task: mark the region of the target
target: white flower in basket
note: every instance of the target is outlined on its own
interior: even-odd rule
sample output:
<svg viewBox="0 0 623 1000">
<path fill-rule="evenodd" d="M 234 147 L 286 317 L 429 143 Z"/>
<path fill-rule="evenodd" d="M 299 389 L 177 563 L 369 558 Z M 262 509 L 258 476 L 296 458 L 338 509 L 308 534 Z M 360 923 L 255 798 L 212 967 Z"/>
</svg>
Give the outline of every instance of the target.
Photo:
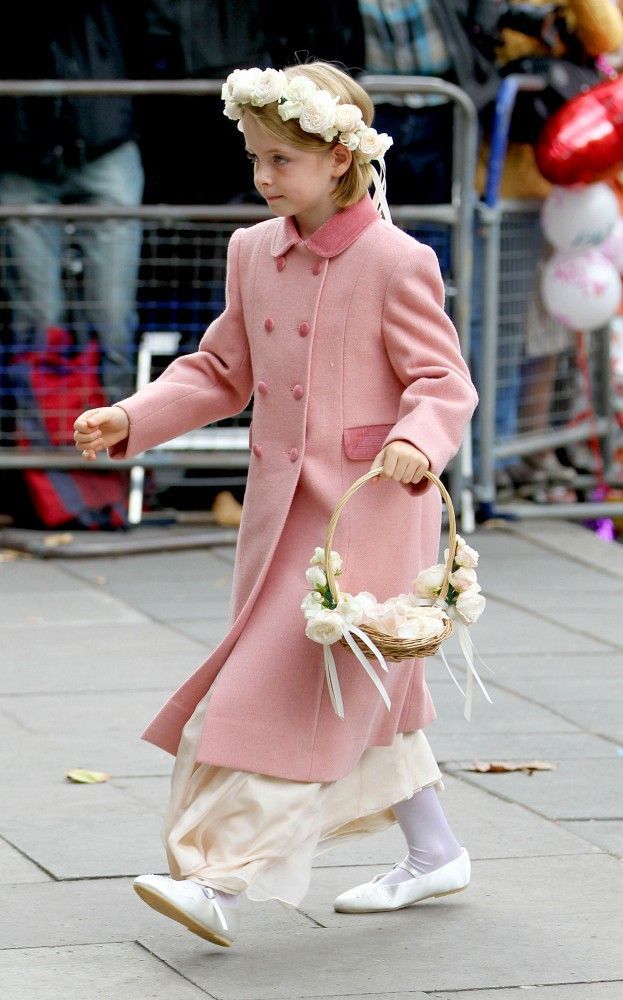
<svg viewBox="0 0 623 1000">
<path fill-rule="evenodd" d="M 306 620 L 306 636 L 323 646 L 325 673 L 333 707 L 340 718 L 344 718 L 344 709 L 336 666 L 331 647 L 336 641 L 350 648 L 378 690 L 388 710 L 392 708 L 388 694 L 368 659 L 374 656 L 383 671 L 388 672 L 386 659 L 400 661 L 439 652 L 453 680 L 465 698 L 465 717 L 470 719 L 474 680 L 478 683 L 487 700 L 491 701 L 474 667 L 475 650 L 466 628 L 480 617 L 486 602 L 480 591 L 475 570 L 479 554 L 457 535 L 452 502 L 443 485 L 432 473 L 426 473 L 440 491 L 447 505 L 450 519 L 450 548 L 444 554 L 445 563 L 422 569 L 413 584 L 414 593 L 397 595 L 380 604 L 373 594 L 365 591 L 355 595 L 340 591 L 334 578 L 342 573 L 342 558 L 330 546 L 342 507 L 357 489 L 379 473 L 381 469 L 368 472 L 353 484 L 339 502 L 331 518 L 325 547 L 316 547 L 306 574 L 307 583 L 313 588 L 300 605 Z M 455 630 L 467 665 L 467 689 L 463 691 L 444 655 L 441 644 Z"/>
</svg>

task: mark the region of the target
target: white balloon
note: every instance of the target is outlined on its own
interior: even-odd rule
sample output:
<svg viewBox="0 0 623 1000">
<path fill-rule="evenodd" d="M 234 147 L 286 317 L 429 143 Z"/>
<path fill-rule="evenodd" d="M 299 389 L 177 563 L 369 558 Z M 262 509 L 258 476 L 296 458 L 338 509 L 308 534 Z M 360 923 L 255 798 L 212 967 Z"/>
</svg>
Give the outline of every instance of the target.
<svg viewBox="0 0 623 1000">
<path fill-rule="evenodd" d="M 619 273 L 623 273 L 623 218 L 619 217 L 612 231 L 605 241 L 597 249 L 602 253 L 612 262 Z"/>
<path fill-rule="evenodd" d="M 545 309 L 567 329 L 585 331 L 597 329 L 606 325 L 616 313 L 621 302 L 622 288 L 621 279 L 613 263 L 596 250 L 591 249 L 582 251 L 563 252 L 554 254 L 544 267 L 542 277 L 542 295 Z"/>
<path fill-rule="evenodd" d="M 551 244 L 561 250 L 573 250 L 596 246 L 602 243 L 612 231 L 619 216 L 619 208 L 616 196 L 611 188 L 603 182 L 586 185 L 577 185 L 569 188 L 555 187 L 544 202 L 541 214 L 541 224 L 546 237 Z"/>
</svg>

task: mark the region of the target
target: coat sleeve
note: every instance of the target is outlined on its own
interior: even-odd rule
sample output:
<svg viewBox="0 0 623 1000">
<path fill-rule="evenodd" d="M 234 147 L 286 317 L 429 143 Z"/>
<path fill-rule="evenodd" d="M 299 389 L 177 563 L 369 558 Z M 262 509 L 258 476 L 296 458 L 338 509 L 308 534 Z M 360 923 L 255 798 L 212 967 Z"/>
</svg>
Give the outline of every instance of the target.
<svg viewBox="0 0 623 1000">
<path fill-rule="evenodd" d="M 444 289 L 436 254 L 428 246 L 416 244 L 416 254 L 407 254 L 392 274 L 385 295 L 382 330 L 386 351 L 394 372 L 404 386 L 400 401 L 397 421 L 384 441 L 383 447 L 395 440 L 405 440 L 423 452 L 429 460 L 431 471 L 438 475 L 459 449 L 465 428 L 476 406 L 477 396 L 466 364 L 461 355 L 457 333 L 444 308 Z M 411 493 L 423 492 L 430 484 L 426 482 L 410 488 Z"/>
<path fill-rule="evenodd" d="M 249 345 L 245 326 L 238 279 L 240 229 L 233 233 L 228 247 L 225 310 L 207 329 L 196 352 L 178 358 L 154 381 L 118 404 L 127 412 L 130 428 L 128 438 L 108 450 L 111 458 L 131 457 L 191 430 L 236 414 L 245 408 L 251 398 L 253 382 Z"/>
</svg>

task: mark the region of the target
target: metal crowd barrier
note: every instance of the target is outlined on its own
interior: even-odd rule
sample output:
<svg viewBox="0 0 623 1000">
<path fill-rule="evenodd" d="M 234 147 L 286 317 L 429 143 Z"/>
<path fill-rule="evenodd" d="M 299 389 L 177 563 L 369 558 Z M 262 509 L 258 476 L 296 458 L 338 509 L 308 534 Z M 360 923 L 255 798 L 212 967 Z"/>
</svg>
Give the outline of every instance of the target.
<svg viewBox="0 0 623 1000">
<path fill-rule="evenodd" d="M 6 226 L 16 219 L 30 225 L 59 222 L 63 249 L 64 292 L 68 309 L 64 324 L 75 342 L 71 348 L 82 362 L 86 385 L 93 374 L 82 354 L 92 323 L 93 308 L 104 304 L 85 299 L 85 263 L 79 249 L 83 236 L 95 226 L 108 226 L 113 240 L 123 240 L 123 224 L 139 221 L 142 229 L 142 247 L 136 302 L 139 332 L 136 357 L 132 362 L 136 387 L 154 376 L 153 359 L 195 349 L 206 326 L 223 309 L 226 245 L 233 229 L 273 216 L 265 207 L 242 204 L 214 205 L 143 205 L 128 207 L 86 204 L 0 204 L 0 269 L 8 268 Z M 449 311 L 458 330 L 465 357 L 470 355 L 470 304 L 472 273 L 473 193 L 478 121 L 473 103 L 461 89 L 435 78 L 367 76 L 360 82 L 373 95 L 435 95 L 453 103 L 452 197 L 449 204 L 391 206 L 394 222 L 436 250 L 442 262 Z M 132 468 L 131 523 L 141 520 L 144 468 L 226 469 L 233 476 L 212 478 L 215 484 L 243 482 L 248 459 L 248 412 L 114 466 Z M 45 434 L 37 439 L 38 414 L 28 393 L 21 393 L 13 386 L 14 406 L 21 409 L 19 426 L 11 427 L 12 413 L 5 411 L 0 450 L 0 469 L 67 469 L 84 467 L 83 461 L 71 444 L 50 446 Z M 109 95 L 219 95 L 221 81 L 52 81 L 0 81 L 0 96 Z M 461 512 L 463 530 L 473 530 L 474 516 L 471 488 L 471 441 L 468 433 L 459 459 L 451 469 L 451 486 Z M 16 359 L 25 346 L 11 341 L 15 309 L 0 295 L 0 327 L 4 329 L 1 378 L 5 390 L 14 380 Z M 59 400 L 56 418 L 61 429 L 76 417 Z M 103 470 L 111 466 L 104 455 L 88 467 Z M 25 441 L 23 426 L 33 429 Z"/>
<path fill-rule="evenodd" d="M 477 206 L 475 274 L 482 293 L 474 303 L 474 343 L 480 399 L 477 421 L 477 470 L 475 480 L 476 495 L 485 510 L 525 517 L 595 518 L 623 513 L 623 502 L 523 502 L 515 498 L 508 502 L 500 499 L 499 479 L 508 463 L 549 450 L 576 447 L 597 438 L 603 457 L 606 480 L 616 481 L 612 458 L 623 440 L 615 415 L 616 403 L 613 392 L 609 330 L 601 330 L 582 335 L 566 334 L 539 310 L 537 296 L 540 263 L 547 246 L 538 220 L 542 202 L 500 199 L 500 184 L 511 118 L 518 90 L 539 91 L 545 84 L 539 77 L 515 76 L 506 78 L 498 95 L 485 197 Z M 570 488 L 590 491 L 597 481 L 589 469 L 569 483 Z M 580 403 L 588 386 L 594 410 L 589 418 Z M 538 499 L 538 485 L 533 490 Z"/>
</svg>

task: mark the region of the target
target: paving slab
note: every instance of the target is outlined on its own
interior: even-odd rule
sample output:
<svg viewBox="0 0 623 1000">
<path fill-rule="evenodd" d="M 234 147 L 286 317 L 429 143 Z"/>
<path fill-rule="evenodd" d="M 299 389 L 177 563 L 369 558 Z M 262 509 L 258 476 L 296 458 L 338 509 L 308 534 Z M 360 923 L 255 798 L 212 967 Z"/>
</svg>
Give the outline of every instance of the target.
<svg viewBox="0 0 623 1000">
<path fill-rule="evenodd" d="M 205 962 L 201 944 L 165 931 L 139 938 L 151 951 L 193 981 L 226 1000 L 264 1000 L 308 995 L 311 982 L 317 995 L 363 997 L 371 993 L 453 991 L 500 988 L 522 984 L 602 981 L 623 979 L 623 954 L 619 945 L 623 931 L 623 913 L 619 905 L 623 881 L 623 865 L 606 855 L 476 862 L 473 885 L 468 892 L 393 913 L 352 915 L 334 913 L 331 906 L 334 896 L 363 875 L 371 878 L 375 870 L 325 868 L 315 872 L 311 890 L 301 908 L 324 926 L 306 928 L 278 937 L 243 929 L 226 962 Z M 554 929 L 543 946 L 544 927 Z"/>
<path fill-rule="evenodd" d="M 560 555 L 567 559 L 572 558 L 576 563 L 596 569 L 599 573 L 607 570 L 609 577 L 623 579 L 623 550 L 620 545 L 609 543 L 598 537 L 592 532 L 586 530 L 579 524 L 562 520 L 542 519 L 528 519 L 509 526 L 508 531 L 516 538 L 532 542 L 544 551 L 548 551 L 554 555 L 556 562 Z"/>
<path fill-rule="evenodd" d="M 623 858 L 623 820 L 588 820 L 586 821 L 569 821 L 562 824 L 567 830 L 609 852 Z"/>
<path fill-rule="evenodd" d="M 581 732 L 545 733 L 473 733 L 444 735 L 438 732 L 434 722 L 427 730 L 427 735 L 438 763 L 472 763 L 476 761 L 507 760 L 547 760 L 553 762 L 567 759 L 582 760 L 593 758 L 608 760 L 617 756 L 617 746 L 609 740 Z"/>
<path fill-rule="evenodd" d="M 604 692 L 597 686 L 591 698 L 587 701 L 562 699 L 557 702 L 556 709 L 563 716 L 583 726 L 587 730 L 599 735 L 608 737 L 623 744 L 623 695 L 621 691 L 622 685 L 613 685 L 611 698 L 603 697 Z"/>
<path fill-rule="evenodd" d="M 544 616 L 538 616 L 522 608 L 503 603 L 491 596 L 495 591 L 487 591 L 488 606 L 485 614 L 472 629 L 472 638 L 479 653 L 487 659 L 496 654 L 514 654 L 556 652 L 599 652 L 612 648 L 611 644 L 576 630 L 571 630 Z M 445 642 L 444 650 L 460 654 L 457 638 L 453 637 Z"/>
<path fill-rule="evenodd" d="M 212 618 L 183 619 L 171 618 L 167 619 L 167 624 L 181 634 L 197 641 L 202 647 L 204 651 L 204 660 L 208 655 L 218 645 L 227 633 L 228 626 L 224 616 Z"/>
<path fill-rule="evenodd" d="M 73 945 L 129 942 L 150 938 L 155 934 L 171 935 L 173 940 L 195 937 L 181 926 L 160 915 L 142 902 L 132 889 L 130 879 L 108 879 L 79 881 L 51 882 L 45 884 L 8 886 L 3 888 L 3 911 L 12 916 L 0 926 L 0 949 L 52 948 Z M 274 902 L 252 905 L 244 901 L 244 924 L 249 937 L 261 933 L 283 943 L 285 937 L 302 929 L 315 928 L 314 922 L 300 911 Z M 196 938 L 203 956 L 223 956 L 229 952 Z M 136 998 L 145 996 L 139 988 Z"/>
<path fill-rule="evenodd" d="M 623 979 L 616 982 L 604 982 L 554 985 L 550 986 L 520 986 L 516 988 L 496 990 L 477 990 L 466 993 L 462 991 L 449 993 L 445 992 L 441 993 L 435 992 L 427 994 L 428 1000 L 620 1000 L 623 996 Z"/>
<path fill-rule="evenodd" d="M 185 980 L 135 943 L 111 944 L 21 949 L 0 951 L 0 977 L 4 996 L 13 1000 L 32 1000 L 42 998 L 47 1000 L 112 1000 L 135 1000 L 139 997 L 151 1000 L 200 1000 L 210 995 Z"/>
<path fill-rule="evenodd" d="M 546 551 L 535 549 L 526 559 L 508 556 L 503 550 L 499 550 L 495 556 L 488 558 L 484 557 L 479 561 L 478 572 L 479 582 L 487 593 L 495 594 L 498 588 L 502 588 L 505 594 L 521 594 L 523 599 L 531 593 L 533 586 L 539 591 L 554 589 L 561 584 L 570 589 L 575 582 L 582 590 L 599 590 L 605 594 L 609 586 L 621 587 L 620 580 L 612 577 L 605 569 L 589 568 L 571 559 L 558 555 L 554 557 Z"/>
<path fill-rule="evenodd" d="M 4 631 L 17 630 L 29 632 L 39 626 L 53 626 L 57 629 L 103 622 L 113 624 L 121 623 L 136 624 L 145 622 L 145 616 L 113 596 L 91 588 L 82 587 L 73 589 L 57 589 L 38 593 L 36 597 L 20 591 L 5 593 L 0 602 L 0 626 Z"/>
<path fill-rule="evenodd" d="M 430 732 L 435 735 L 489 733 L 517 734 L 579 732 L 579 726 L 572 721 L 564 719 L 540 705 L 534 704 L 515 694 L 495 687 L 483 678 L 494 704 L 489 704 L 479 690 L 475 691 L 471 722 L 467 722 L 463 716 L 464 700 L 454 684 L 430 678 L 429 684 L 437 712 L 437 718 Z"/>
<path fill-rule="evenodd" d="M 158 688 L 175 690 L 207 656 L 205 645 L 166 626 L 150 621 L 131 623 L 75 625 L 65 631 L 41 625 L 30 630 L 26 641 L 22 629 L 6 630 L 2 636 L 2 670 L 0 674 L 0 694 L 33 694 Z"/>
<path fill-rule="evenodd" d="M 0 884 L 36 883 L 49 881 L 51 876 L 39 867 L 8 843 L 0 838 Z"/>
<path fill-rule="evenodd" d="M 71 577 L 59 566 L 42 562 L 38 560 L 22 559 L 0 564 L 0 594 L 4 595 L 17 593 L 41 595 L 57 589 L 80 589 L 77 582 L 73 583 Z"/>
<path fill-rule="evenodd" d="M 574 761 L 561 761 L 555 771 L 527 773 L 484 773 L 460 772 L 463 779 L 505 799 L 519 803 L 551 819 L 559 820 L 602 819 L 623 819 L 623 757 L 617 757 L 608 763 L 605 771 L 603 760 L 587 760 L 580 769 Z"/>
</svg>

